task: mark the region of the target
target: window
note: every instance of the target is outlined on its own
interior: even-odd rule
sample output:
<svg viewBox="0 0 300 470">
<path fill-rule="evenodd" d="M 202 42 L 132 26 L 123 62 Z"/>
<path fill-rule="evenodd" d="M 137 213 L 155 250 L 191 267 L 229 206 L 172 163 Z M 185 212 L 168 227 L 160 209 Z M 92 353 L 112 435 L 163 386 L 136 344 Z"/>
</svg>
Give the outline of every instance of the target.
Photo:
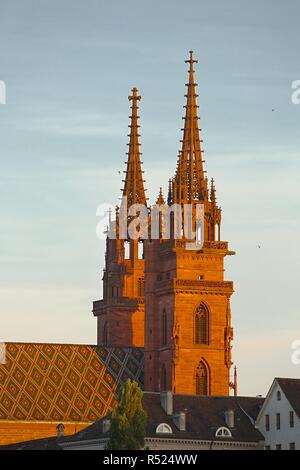
<svg viewBox="0 0 300 470">
<path fill-rule="evenodd" d="M 291 443 L 289 443 L 289 450 L 295 450 L 295 443 L 293 442 Z"/>
<path fill-rule="evenodd" d="M 162 345 L 165 346 L 167 345 L 167 313 L 165 309 L 164 308 L 162 315 Z"/>
<path fill-rule="evenodd" d="M 166 384 L 167 380 L 166 379 L 166 369 L 164 364 L 162 365 L 161 374 L 161 391 L 165 391 L 167 387 Z"/>
<path fill-rule="evenodd" d="M 277 444 L 276 446 L 276 450 L 281 450 L 281 444 Z"/>
<path fill-rule="evenodd" d="M 294 428 L 294 413 L 295 412 L 291 411 L 289 413 L 289 418 L 290 428 Z"/>
<path fill-rule="evenodd" d="M 203 396 L 208 395 L 208 373 L 207 368 L 203 361 L 201 361 L 196 371 L 196 395 L 201 395 Z"/>
<path fill-rule="evenodd" d="M 265 416 L 265 430 L 268 431 L 270 430 L 270 421 L 269 416 L 267 413 Z"/>
<path fill-rule="evenodd" d="M 280 401 L 281 399 L 281 393 L 278 389 L 276 396 L 277 396 L 277 401 Z"/>
<path fill-rule="evenodd" d="M 271 450 L 271 449 L 270 445 L 266 445 L 265 448 L 265 450 Z"/>
<path fill-rule="evenodd" d="M 126 259 L 130 259 L 130 243 L 127 241 L 125 241 L 124 244 L 124 258 Z"/>
<path fill-rule="evenodd" d="M 195 315 L 195 344 L 208 344 L 208 324 L 209 320 L 208 315 L 209 317 L 207 306 L 203 303 L 202 303 L 196 308 Z"/>
<path fill-rule="evenodd" d="M 144 246 L 142 241 L 139 241 L 138 244 L 138 259 L 143 259 L 144 257 Z"/>
<path fill-rule="evenodd" d="M 225 427 L 221 427 L 219 428 L 218 428 L 215 434 L 215 437 L 230 438 L 232 437 L 232 435 L 229 429 Z"/>
<path fill-rule="evenodd" d="M 280 430 L 280 423 L 281 425 L 280 420 L 280 413 L 276 413 L 276 429 L 279 430 Z"/>
<path fill-rule="evenodd" d="M 157 426 L 156 431 L 157 434 L 172 434 L 172 430 L 170 426 L 169 425 L 165 423 L 162 423 Z"/>
<path fill-rule="evenodd" d="M 202 234 L 202 226 L 201 222 L 197 221 L 196 226 L 196 242 L 201 242 L 203 241 Z"/>
</svg>

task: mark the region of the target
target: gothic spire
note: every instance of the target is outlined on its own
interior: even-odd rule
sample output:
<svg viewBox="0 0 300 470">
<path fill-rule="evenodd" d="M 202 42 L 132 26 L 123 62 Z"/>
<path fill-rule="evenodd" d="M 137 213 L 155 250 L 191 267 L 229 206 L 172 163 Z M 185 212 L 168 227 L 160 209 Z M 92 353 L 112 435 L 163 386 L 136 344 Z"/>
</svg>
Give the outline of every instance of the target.
<svg viewBox="0 0 300 470">
<path fill-rule="evenodd" d="M 140 127 L 138 124 L 138 101 L 142 100 L 138 93 L 137 88 L 132 88 L 132 94 L 127 98 L 132 102 L 131 109 L 132 110 L 130 118 L 131 120 L 129 126 L 130 130 L 129 139 L 129 150 L 127 153 L 128 157 L 127 162 L 127 167 L 125 173 L 123 196 L 127 196 L 127 208 L 134 204 L 142 204 L 146 205 L 146 201 L 143 176 L 143 172 L 141 168 L 142 163 L 140 159 L 141 152 L 140 151 L 139 137 L 138 128 Z"/>
<path fill-rule="evenodd" d="M 198 200 L 203 201 L 208 199 L 208 190 L 205 178 L 205 172 L 203 168 L 202 151 L 201 146 L 200 131 L 198 123 L 197 103 L 196 84 L 194 78 L 194 64 L 198 62 L 193 57 L 193 51 L 190 51 L 190 58 L 184 62 L 189 63 L 189 82 L 186 84 L 187 88 L 185 111 L 182 145 L 175 178 L 178 189 L 176 199 L 180 202 L 190 202 Z"/>
<path fill-rule="evenodd" d="M 164 195 L 163 197 L 162 187 L 160 187 L 160 188 L 157 200 L 156 199 L 156 204 L 160 206 L 164 204 L 165 204 Z"/>
</svg>

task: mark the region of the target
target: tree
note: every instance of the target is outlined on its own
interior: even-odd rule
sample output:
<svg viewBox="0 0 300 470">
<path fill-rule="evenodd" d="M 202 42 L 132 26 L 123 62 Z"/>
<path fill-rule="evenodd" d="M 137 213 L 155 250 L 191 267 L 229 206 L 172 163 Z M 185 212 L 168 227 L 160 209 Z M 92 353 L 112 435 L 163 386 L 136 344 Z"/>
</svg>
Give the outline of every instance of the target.
<svg viewBox="0 0 300 470">
<path fill-rule="evenodd" d="M 142 391 L 137 383 L 128 379 L 125 384 L 121 387 L 118 399 L 118 405 L 112 412 L 110 435 L 106 448 L 110 450 L 137 450 L 141 449 L 145 446 L 145 442 L 147 415 L 142 406 Z"/>
</svg>

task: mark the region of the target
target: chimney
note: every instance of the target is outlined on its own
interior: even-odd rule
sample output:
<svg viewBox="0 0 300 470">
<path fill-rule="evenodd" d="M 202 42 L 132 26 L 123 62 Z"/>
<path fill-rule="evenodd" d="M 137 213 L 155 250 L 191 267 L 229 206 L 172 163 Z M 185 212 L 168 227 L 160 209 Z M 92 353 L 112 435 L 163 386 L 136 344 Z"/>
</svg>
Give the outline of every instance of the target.
<svg viewBox="0 0 300 470">
<path fill-rule="evenodd" d="M 161 399 L 161 407 L 163 408 L 167 415 L 169 415 L 169 416 L 173 414 L 173 396 L 172 391 L 164 391 L 160 393 Z"/>
<path fill-rule="evenodd" d="M 64 437 L 64 430 L 65 428 L 63 423 L 61 423 L 56 426 L 57 435 L 57 439 L 58 438 Z"/>
<path fill-rule="evenodd" d="M 111 420 L 107 418 L 102 421 L 102 432 L 105 433 L 109 432 L 111 427 Z"/>
<path fill-rule="evenodd" d="M 229 409 L 224 413 L 225 417 L 225 422 L 229 429 L 230 428 L 234 428 L 234 411 L 233 409 Z"/>
<path fill-rule="evenodd" d="M 186 413 L 184 412 L 179 412 L 179 413 L 173 416 L 173 421 L 178 430 L 182 431 L 186 431 Z"/>
</svg>

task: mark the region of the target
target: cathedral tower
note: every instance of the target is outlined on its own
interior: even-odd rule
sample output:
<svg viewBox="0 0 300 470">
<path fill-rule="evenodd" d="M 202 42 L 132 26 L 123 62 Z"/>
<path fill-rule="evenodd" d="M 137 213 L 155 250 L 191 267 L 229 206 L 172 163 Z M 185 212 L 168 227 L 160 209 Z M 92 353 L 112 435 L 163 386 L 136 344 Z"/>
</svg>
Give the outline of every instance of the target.
<svg viewBox="0 0 300 470">
<path fill-rule="evenodd" d="M 98 345 L 121 346 L 131 346 L 142 347 L 144 343 L 144 274 L 143 243 L 139 237 L 133 238 L 129 236 L 128 229 L 136 218 L 131 208 L 142 206 L 147 210 L 143 176 L 140 157 L 138 103 L 141 99 L 136 88 L 133 88 L 129 99 L 131 103 L 130 130 L 125 176 L 120 207 L 116 206 L 116 215 L 114 223 L 110 219 L 106 244 L 105 266 L 103 278 L 103 299 L 93 302 L 93 314 L 97 317 Z"/>
<path fill-rule="evenodd" d="M 224 280 L 224 257 L 235 253 L 228 250 L 228 243 L 221 240 L 221 209 L 217 206 L 215 185 L 213 179 L 209 187 L 203 165 L 200 131 L 198 122 L 196 84 L 194 78 L 194 65 L 197 61 L 192 58 L 194 53 L 190 52 L 189 67 L 182 146 L 179 155 L 175 176 L 169 183 L 168 206 L 177 205 L 182 213 L 178 223 L 172 212 L 171 237 L 165 239 L 160 235 L 159 239 L 145 241 L 145 390 L 150 391 L 171 390 L 175 393 L 181 393 L 205 395 L 228 395 L 230 387 L 234 387 L 230 380 L 232 330 L 231 325 L 230 298 L 233 292 L 233 282 Z M 191 221 L 193 230 L 191 235 L 187 235 L 183 230 L 188 217 Z M 161 191 L 157 203 L 163 205 L 164 201 Z M 179 222 L 180 240 L 174 233 Z M 190 208 L 190 212 L 183 211 L 186 205 Z M 201 225 L 197 214 L 202 214 Z"/>
</svg>

